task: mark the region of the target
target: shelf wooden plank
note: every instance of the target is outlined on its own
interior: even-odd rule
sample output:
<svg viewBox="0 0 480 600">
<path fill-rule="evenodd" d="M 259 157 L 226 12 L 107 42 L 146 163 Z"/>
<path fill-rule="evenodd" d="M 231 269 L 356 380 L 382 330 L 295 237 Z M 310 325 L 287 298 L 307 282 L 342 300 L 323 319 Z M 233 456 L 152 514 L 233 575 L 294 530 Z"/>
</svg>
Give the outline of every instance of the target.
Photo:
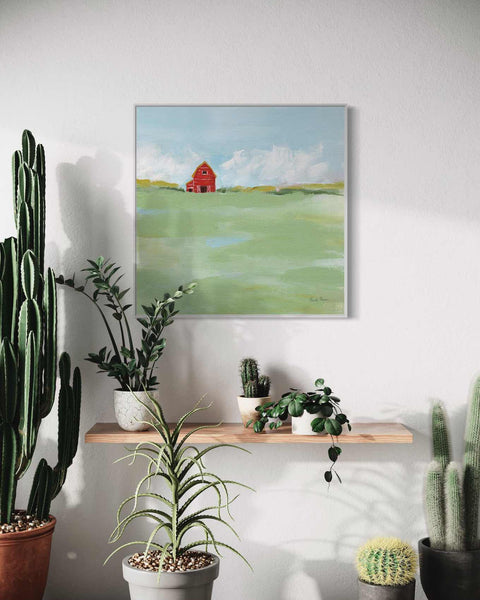
<svg viewBox="0 0 480 600">
<path fill-rule="evenodd" d="M 196 432 L 188 440 L 193 444 L 230 443 L 242 444 L 253 443 L 288 444 L 311 443 L 331 443 L 330 436 L 306 435 L 292 435 L 290 425 L 285 425 L 273 432 L 258 434 L 254 433 L 252 429 L 245 429 L 241 423 L 224 423 L 217 427 Z M 395 444 L 412 444 L 414 435 L 401 423 L 358 423 L 352 425 L 352 432 L 345 432 L 339 439 L 342 444 L 366 443 Z M 102 443 L 133 444 L 150 440 L 158 441 L 161 437 L 153 430 L 138 432 L 130 432 L 122 430 L 117 423 L 97 423 L 85 434 L 85 443 Z M 201 423 L 189 423 L 182 428 L 182 433 L 186 433 L 199 426 Z"/>
</svg>

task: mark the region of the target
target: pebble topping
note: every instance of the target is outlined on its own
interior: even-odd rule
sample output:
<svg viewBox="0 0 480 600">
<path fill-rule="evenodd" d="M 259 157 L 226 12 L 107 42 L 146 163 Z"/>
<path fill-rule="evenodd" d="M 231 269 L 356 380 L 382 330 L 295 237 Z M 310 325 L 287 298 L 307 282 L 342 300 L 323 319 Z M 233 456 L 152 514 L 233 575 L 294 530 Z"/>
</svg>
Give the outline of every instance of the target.
<svg viewBox="0 0 480 600">
<path fill-rule="evenodd" d="M 49 520 L 38 520 L 35 516 L 29 515 L 24 511 L 15 511 L 12 523 L 5 523 L 0 525 L 0 534 L 4 534 L 32 530 L 42 527 L 48 524 Z"/>
<path fill-rule="evenodd" d="M 164 559 L 162 571 L 167 572 L 182 572 L 201 569 L 208 566 L 214 562 L 214 556 L 201 552 L 187 551 L 181 555 L 174 561 L 172 557 L 167 557 Z M 148 571 L 158 571 L 161 557 L 161 551 L 152 551 L 147 554 L 143 553 L 136 553 L 129 558 L 129 565 L 138 569 Z"/>
</svg>

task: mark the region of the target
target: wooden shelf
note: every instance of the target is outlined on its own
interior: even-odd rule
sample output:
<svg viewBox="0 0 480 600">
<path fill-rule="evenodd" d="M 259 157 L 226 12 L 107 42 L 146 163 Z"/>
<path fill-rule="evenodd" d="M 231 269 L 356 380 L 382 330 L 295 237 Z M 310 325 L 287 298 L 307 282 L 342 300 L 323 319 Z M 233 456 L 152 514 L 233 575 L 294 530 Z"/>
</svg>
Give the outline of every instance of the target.
<svg viewBox="0 0 480 600">
<path fill-rule="evenodd" d="M 290 444 L 309 443 L 331 443 L 330 436 L 304 435 L 292 435 L 290 425 L 285 425 L 274 432 L 257 434 L 251 429 L 245 429 L 241 423 L 224 423 L 217 427 L 196 432 L 189 439 L 189 443 L 196 444 L 227 443 L 243 444 L 250 443 Z M 341 444 L 361 443 L 372 444 L 412 444 L 414 435 L 403 425 L 399 423 L 359 423 L 352 425 L 352 432 L 344 432 L 339 439 Z M 85 435 L 85 443 L 104 443 L 131 444 L 153 440 L 158 441 L 161 437 L 153 430 L 137 432 L 130 432 L 122 430 L 117 423 L 96 423 Z M 186 433 L 199 426 L 201 423 L 191 423 L 183 427 L 182 433 Z"/>
</svg>

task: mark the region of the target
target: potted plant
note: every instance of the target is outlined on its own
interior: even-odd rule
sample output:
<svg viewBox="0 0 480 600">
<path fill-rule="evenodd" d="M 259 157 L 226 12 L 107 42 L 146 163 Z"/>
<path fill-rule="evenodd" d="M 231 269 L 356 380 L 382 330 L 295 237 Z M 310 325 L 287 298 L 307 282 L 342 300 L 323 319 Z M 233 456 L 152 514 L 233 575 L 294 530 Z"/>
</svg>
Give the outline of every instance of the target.
<svg viewBox="0 0 480 600">
<path fill-rule="evenodd" d="M 419 541 L 420 573 L 422 585 L 428 600 L 480 600 L 480 545 L 478 535 L 478 527 L 480 492 L 480 377 L 475 383 L 467 417 L 463 474 L 462 478 L 459 466 L 451 460 L 451 452 L 447 420 L 443 406 L 439 403 L 435 403 L 432 413 L 433 460 L 427 470 L 425 486 L 425 505 L 427 528 L 430 536 Z"/>
<path fill-rule="evenodd" d="M 359 600 L 414 600 L 415 594 L 415 576 L 417 565 L 417 555 L 410 545 L 396 538 L 374 538 L 359 548 L 357 555 L 356 562 L 359 581 Z"/>
<path fill-rule="evenodd" d="M 289 392 L 284 393 L 278 402 L 268 402 L 256 408 L 257 415 L 256 420 L 252 419 L 247 422 L 247 427 L 253 423 L 253 428 L 256 433 L 261 433 L 267 425 L 272 430 L 279 429 L 290 415 L 292 419 L 292 433 L 299 435 L 330 435 L 332 444 L 328 450 L 328 455 L 332 463 L 330 468 L 323 474 L 326 482 L 331 483 L 333 473 L 341 480 L 334 467 L 336 462 L 342 451 L 335 442 L 342 433 L 344 424 L 351 432 L 351 426 L 346 414 L 342 413 L 339 408 L 340 399 L 332 394 L 332 389 L 324 385 L 324 379 L 319 378 L 315 382 L 316 389 L 312 392 L 303 392 L 295 388 L 290 388 Z"/>
<path fill-rule="evenodd" d="M 230 480 L 225 480 L 204 468 L 203 459 L 210 451 L 223 447 L 231 447 L 247 451 L 237 446 L 219 443 L 200 450 L 186 445 L 192 433 L 215 426 L 199 426 L 182 436 L 182 427 L 188 418 L 206 408 L 197 406 L 180 418 L 174 426 L 168 426 L 161 405 L 152 396 L 145 408 L 150 414 L 153 426 L 159 435 L 159 442 L 147 442 L 139 444 L 124 457 L 133 461 L 138 457 L 146 458 L 147 465 L 146 473 L 136 487 L 136 491 L 122 502 L 117 513 L 117 524 L 109 542 L 117 542 L 129 524 L 139 518 L 146 518 L 154 521 L 149 538 L 141 542 L 127 542 L 116 549 L 107 559 L 126 547 L 142 544 L 144 551 L 125 557 L 122 562 L 123 575 L 129 586 L 131 600 L 210 600 L 214 581 L 219 575 L 219 557 L 209 551 L 210 547 L 219 555 L 222 548 L 230 549 L 248 563 L 240 553 L 229 545 L 216 539 L 210 525 L 216 523 L 227 527 L 238 537 L 235 531 L 225 518 L 230 515 L 230 506 L 237 496 L 231 497 L 229 489 L 231 485 L 249 487 Z M 167 491 L 161 494 L 152 492 L 151 487 L 154 482 L 162 483 Z M 191 542 L 184 537 L 199 529 L 201 535 L 194 535 Z M 201 507 L 202 498 L 207 498 L 206 506 Z"/>
<path fill-rule="evenodd" d="M 180 286 L 174 294 L 165 293 L 162 300 L 155 299 L 150 305 L 142 306 L 145 315 L 136 319 L 142 325 L 140 347 L 135 347 L 127 312 L 132 307 L 123 299 L 130 289 L 121 289 L 118 284 L 123 275 L 119 267 L 112 261 L 100 257 L 95 260 L 88 260 L 89 266 L 82 270 L 87 273 L 84 284 L 76 285 L 74 274 L 69 280 L 59 275 L 57 282 L 65 285 L 84 295 L 95 305 L 101 316 L 109 337 L 110 347 L 105 346 L 96 353 L 89 353 L 87 360 L 97 365 L 99 372 L 103 372 L 117 381 L 120 387 L 114 391 L 114 403 L 116 419 L 121 428 L 128 431 L 140 431 L 149 428 L 148 415 L 144 406 L 150 395 L 156 395 L 157 378 L 154 374 L 154 369 L 166 346 L 166 341 L 163 336 L 165 328 L 173 323 L 177 314 L 176 301 L 182 298 L 184 294 L 192 294 L 197 283 Z M 106 308 L 110 310 L 118 326 L 116 337 L 105 313 Z M 137 402 L 132 393 L 142 398 L 142 403 Z"/>
<path fill-rule="evenodd" d="M 15 509 L 15 501 L 18 481 L 28 469 L 33 457 L 42 420 L 51 412 L 55 399 L 57 368 L 57 312 L 55 276 L 51 267 L 44 273 L 45 227 L 45 157 L 43 145 L 36 143 L 32 133 L 25 130 L 22 139 L 22 151 L 16 151 L 13 156 L 14 208 L 17 237 L 10 237 L 0 243 L 0 521 L 0 597 L 10 600 L 41 600 L 48 576 L 51 541 L 56 521 L 50 514 L 50 503 L 60 492 L 77 449 L 79 426 L 81 388 L 80 372 L 76 367 L 70 384 L 70 358 L 65 352 L 59 360 L 60 386 L 58 405 L 58 462 L 53 469 L 44 458 L 38 462 L 26 510 Z"/>
<path fill-rule="evenodd" d="M 253 358 L 244 358 L 240 364 L 240 374 L 244 394 L 237 397 L 238 404 L 244 426 L 247 427 L 248 422 L 253 422 L 257 420 L 259 416 L 255 409 L 259 406 L 261 406 L 271 401 L 269 396 L 271 381 L 267 375 L 259 375 L 259 370 L 257 361 Z"/>
</svg>

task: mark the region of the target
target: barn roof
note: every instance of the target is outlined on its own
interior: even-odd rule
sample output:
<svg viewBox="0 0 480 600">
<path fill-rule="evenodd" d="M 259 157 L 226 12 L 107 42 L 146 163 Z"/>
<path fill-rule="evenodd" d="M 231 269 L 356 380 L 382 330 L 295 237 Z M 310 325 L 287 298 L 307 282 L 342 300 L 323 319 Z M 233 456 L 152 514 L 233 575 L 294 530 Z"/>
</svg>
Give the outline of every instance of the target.
<svg viewBox="0 0 480 600">
<path fill-rule="evenodd" d="M 199 168 L 206 166 L 207 167 L 211 170 L 214 176 L 216 177 L 216 175 L 211 166 L 205 161 L 204 161 L 196 167 L 192 175 L 192 178 L 196 176 L 195 175 Z"/>
</svg>

